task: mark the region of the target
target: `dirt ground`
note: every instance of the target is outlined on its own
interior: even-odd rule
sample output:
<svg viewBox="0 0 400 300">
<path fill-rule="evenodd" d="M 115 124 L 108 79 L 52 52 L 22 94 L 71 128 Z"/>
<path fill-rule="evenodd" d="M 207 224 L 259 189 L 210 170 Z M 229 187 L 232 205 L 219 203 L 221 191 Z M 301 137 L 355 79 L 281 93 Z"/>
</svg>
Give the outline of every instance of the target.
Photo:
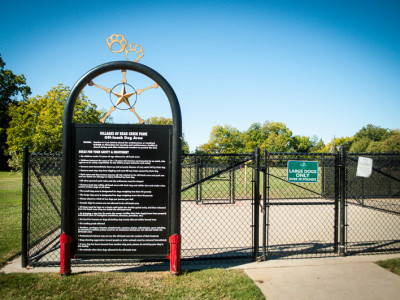
<svg viewBox="0 0 400 300">
<path fill-rule="evenodd" d="M 200 258 L 228 256 L 251 256 L 253 244 L 253 205 L 251 200 L 238 200 L 233 203 L 226 201 L 221 201 L 217 204 L 208 202 L 198 204 L 194 201 L 183 201 L 181 214 L 182 258 Z M 318 253 L 333 252 L 334 238 L 334 219 L 335 213 L 333 201 L 324 199 L 293 199 L 285 202 L 279 201 L 282 205 L 276 205 L 272 202 L 266 216 L 268 253 L 281 255 L 287 252 Z M 396 213 L 390 213 L 349 203 L 347 210 L 347 238 L 349 250 L 378 250 L 396 248 L 400 248 L 400 215 Z M 41 252 L 42 256 L 38 256 L 37 262 L 51 262 L 58 263 L 59 259 L 58 239 L 47 245 L 49 241 L 60 233 L 56 232 L 38 246 L 36 250 L 46 245 Z M 263 246 L 263 215 L 260 207 L 259 214 L 259 246 Z M 48 251 L 55 248 L 55 251 Z"/>
</svg>

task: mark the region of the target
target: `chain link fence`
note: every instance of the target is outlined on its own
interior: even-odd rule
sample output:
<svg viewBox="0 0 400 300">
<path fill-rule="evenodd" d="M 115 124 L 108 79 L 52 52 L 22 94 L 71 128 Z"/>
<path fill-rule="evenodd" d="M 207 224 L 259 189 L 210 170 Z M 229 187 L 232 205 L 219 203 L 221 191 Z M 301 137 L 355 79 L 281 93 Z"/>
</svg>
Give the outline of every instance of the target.
<svg viewBox="0 0 400 300">
<path fill-rule="evenodd" d="M 342 254 L 353 254 L 367 252 L 400 251 L 400 155 L 364 154 L 346 154 L 343 166 L 339 154 L 264 153 L 264 162 L 261 168 L 263 175 L 258 183 L 263 187 L 261 205 L 255 205 L 256 193 L 256 174 L 258 169 L 253 154 L 205 155 L 184 155 L 182 159 L 182 194 L 181 211 L 182 259 L 188 261 L 227 258 L 252 258 L 261 254 L 263 258 L 284 257 L 296 255 L 331 255 L 338 252 L 339 238 L 344 240 L 345 250 Z M 59 240 L 61 220 L 61 155 L 32 153 L 27 158 L 27 193 L 25 227 L 25 258 L 31 266 L 59 265 Z M 289 182 L 288 177 L 288 161 L 318 162 L 318 178 L 316 182 Z M 373 172 L 369 178 L 356 177 L 358 156 L 373 158 Z M 73 259 L 73 265 L 94 264 L 107 264 L 130 265 L 138 260 L 93 260 Z M 339 181 L 339 168 L 344 168 L 344 181 Z M 342 215 L 338 208 L 340 200 L 346 205 Z M 343 223 L 346 229 L 340 236 L 339 223 Z M 343 185 L 345 193 L 341 200 L 339 191 Z M 258 213 L 262 218 L 258 224 Z"/>
<path fill-rule="evenodd" d="M 346 239 L 347 237 L 346 249 L 347 253 L 379 252 L 396 251 L 400 250 L 400 154 L 346 154 L 346 190 Z M 366 178 L 356 176 L 358 159 L 361 156 L 373 159 L 373 167 L 371 176 Z"/>
<path fill-rule="evenodd" d="M 183 160 L 182 167 L 182 204 L 181 208 L 182 220 L 182 258 L 198 259 L 221 258 L 251 257 L 253 241 L 253 184 L 254 170 L 253 155 L 186 155 Z"/>
<path fill-rule="evenodd" d="M 61 154 L 48 154 L 32 153 L 28 161 L 28 184 L 29 188 L 27 206 L 28 217 L 27 220 L 27 237 L 26 241 L 27 245 L 27 254 L 30 265 L 36 265 L 51 264 L 55 262 L 59 262 L 59 238 L 61 231 Z"/>
<path fill-rule="evenodd" d="M 182 258 L 188 260 L 224 258 L 250 258 L 253 253 L 253 184 L 254 170 L 253 155 L 204 155 L 200 156 L 188 155 L 183 157 L 182 168 L 182 197 L 181 210 Z M 35 266 L 58 265 L 60 260 L 59 253 L 59 242 L 61 219 L 61 154 L 49 154 L 31 153 L 28 160 L 28 191 L 26 240 L 27 244 L 26 259 L 29 265 Z M 128 259 L 110 260 L 94 260 L 72 259 L 73 265 L 96 264 L 131 264 L 137 261 Z"/>
</svg>

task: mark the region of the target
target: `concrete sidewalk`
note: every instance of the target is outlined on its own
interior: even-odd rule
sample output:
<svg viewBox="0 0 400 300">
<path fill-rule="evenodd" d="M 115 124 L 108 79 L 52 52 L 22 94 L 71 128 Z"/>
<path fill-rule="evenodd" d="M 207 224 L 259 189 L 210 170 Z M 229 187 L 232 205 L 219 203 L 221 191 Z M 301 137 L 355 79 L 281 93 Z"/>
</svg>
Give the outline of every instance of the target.
<svg viewBox="0 0 400 300">
<path fill-rule="evenodd" d="M 248 275 L 258 286 L 268 300 L 294 299 L 298 300 L 303 299 L 364 299 L 373 299 L 400 300 L 400 276 L 394 274 L 382 268 L 375 264 L 376 261 L 392 258 L 400 258 L 399 254 L 392 255 L 377 255 L 342 257 L 318 258 L 308 259 L 272 260 L 268 261 L 248 264 L 236 267 L 243 269 Z"/>
<path fill-rule="evenodd" d="M 333 299 L 337 300 L 354 299 L 375 299 L 400 300 L 400 277 L 378 266 L 374 262 L 394 258 L 399 258 L 400 254 L 391 254 L 389 255 L 377 255 L 315 258 L 308 259 L 300 258 L 292 258 L 272 260 L 242 264 L 226 264 L 222 263 L 211 266 L 199 264 L 192 265 L 188 264 L 182 264 L 182 270 L 201 269 L 212 267 L 243 269 L 262 291 L 267 300 L 296 299 Z M 97 266 L 73 267 L 73 273 L 92 272 L 98 271 L 103 272 L 162 271 L 169 270 L 169 263 L 160 263 L 153 266 Z M 17 258 L 2 268 L 1 272 L 9 273 L 18 272 L 28 273 L 45 272 L 59 272 L 59 267 L 21 268 L 20 258 Z"/>
</svg>

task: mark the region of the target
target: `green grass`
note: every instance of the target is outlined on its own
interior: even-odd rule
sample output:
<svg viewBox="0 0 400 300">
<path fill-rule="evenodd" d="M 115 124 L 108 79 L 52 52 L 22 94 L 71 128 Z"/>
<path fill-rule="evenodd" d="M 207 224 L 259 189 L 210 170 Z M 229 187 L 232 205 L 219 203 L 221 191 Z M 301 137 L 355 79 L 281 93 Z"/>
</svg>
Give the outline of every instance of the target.
<svg viewBox="0 0 400 300">
<path fill-rule="evenodd" d="M 390 259 L 385 261 L 381 261 L 377 262 L 378 265 L 400 276 L 400 258 L 396 258 L 394 259 Z"/>
<path fill-rule="evenodd" d="M 20 252 L 21 246 L 21 219 L 22 177 L 20 173 L 0 172 L 0 266 L 4 265 L 6 261 L 14 257 Z"/>
<path fill-rule="evenodd" d="M 323 192 L 322 183 L 323 185 L 323 176 L 322 167 L 319 168 L 318 179 L 316 183 L 294 183 L 287 182 L 287 167 L 269 167 L 269 195 L 270 199 L 279 198 L 277 199 L 294 198 L 308 198 L 319 197 Z M 205 182 L 201 184 L 202 198 L 207 199 L 216 199 L 229 198 L 231 185 L 230 180 L 232 173 L 226 172 L 221 175 Z M 235 180 L 235 199 L 251 199 L 252 195 L 252 190 L 253 170 L 248 167 L 247 173 L 244 168 L 235 170 L 234 174 Z M 191 170 L 184 168 L 182 176 L 183 187 L 195 182 L 194 168 Z M 182 200 L 195 200 L 196 187 L 192 187 L 182 193 Z M 203 177 L 213 174 L 214 169 L 207 170 L 205 167 L 203 170 Z M 260 173 L 260 187 L 262 190 L 263 182 L 263 175 Z M 333 187 L 333 182 L 325 182 L 325 186 L 331 183 L 331 190 Z M 327 173 L 324 178 L 334 178 L 327 175 L 333 175 Z M 327 186 L 325 192 L 329 192 Z M 200 194 L 200 184 L 198 190 Z"/>
<path fill-rule="evenodd" d="M 202 198 L 207 199 L 213 199 L 229 198 L 231 185 L 231 172 L 227 172 L 215 177 L 211 180 L 206 181 L 201 184 Z M 247 172 L 243 169 L 235 171 L 235 199 L 251 199 L 252 195 L 252 170 L 249 168 Z M 189 175 L 189 171 L 183 168 L 182 183 L 182 187 L 195 182 L 194 172 L 193 170 L 190 177 Z M 182 192 L 182 200 L 195 200 L 196 186 Z M 216 169 L 209 170 L 203 170 L 203 178 L 212 175 Z M 200 194 L 200 184 L 197 188 Z"/>
<path fill-rule="evenodd" d="M 239 270 L 210 269 L 185 273 L 179 276 L 173 276 L 166 272 L 118 273 L 85 273 L 62 277 L 58 274 L 50 273 L 22 274 L 0 274 L 0 299 L 18 299 L 22 298 L 37 299 L 51 298 L 56 299 L 112 299 L 119 298 L 146 299 L 264 299 L 262 293 L 243 271 Z"/>
<path fill-rule="evenodd" d="M 259 289 L 243 271 L 238 270 L 209 269 L 192 272 L 185 272 L 179 276 L 173 276 L 166 272 L 98 273 L 85 273 L 62 277 L 57 273 L 36 273 L 28 274 L 18 273 L 8 274 L 0 273 L 0 299 L 41 299 L 45 298 L 60 299 L 109 299 L 120 298 L 143 299 L 236 299 L 265 299 Z M 0 262 L 1 266 L 20 252 L 21 246 L 21 174 L 5 172 L 0 172 Z"/>
</svg>

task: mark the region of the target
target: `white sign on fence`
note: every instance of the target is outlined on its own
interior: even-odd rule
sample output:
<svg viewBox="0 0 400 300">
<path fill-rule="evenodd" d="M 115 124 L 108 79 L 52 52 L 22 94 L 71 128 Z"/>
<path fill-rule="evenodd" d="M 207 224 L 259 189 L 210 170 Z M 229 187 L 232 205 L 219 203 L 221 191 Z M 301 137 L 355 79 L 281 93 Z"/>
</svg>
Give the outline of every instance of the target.
<svg viewBox="0 0 400 300">
<path fill-rule="evenodd" d="M 372 172 L 373 163 L 373 159 L 364 157 L 360 157 L 358 158 L 357 171 L 356 176 L 361 177 L 366 177 L 366 178 L 371 176 Z"/>
</svg>

